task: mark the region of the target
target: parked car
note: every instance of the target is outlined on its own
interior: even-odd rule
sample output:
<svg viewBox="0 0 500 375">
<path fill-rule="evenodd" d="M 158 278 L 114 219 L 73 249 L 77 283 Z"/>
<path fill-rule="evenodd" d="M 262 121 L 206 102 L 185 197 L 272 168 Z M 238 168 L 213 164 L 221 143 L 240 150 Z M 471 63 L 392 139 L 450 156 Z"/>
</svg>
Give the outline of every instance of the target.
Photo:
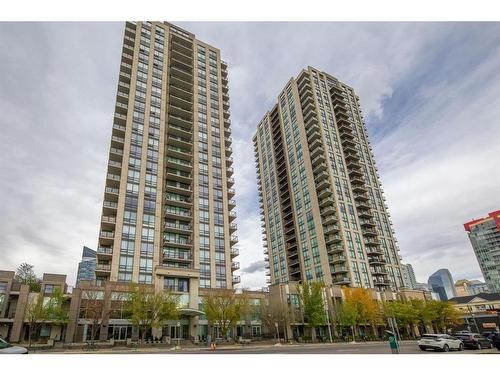
<svg viewBox="0 0 500 375">
<path fill-rule="evenodd" d="M 27 354 L 28 350 L 26 348 L 18 346 L 14 346 L 9 343 L 3 339 L 1 337 L 0 339 L 0 354 Z"/>
<path fill-rule="evenodd" d="M 487 338 L 482 335 L 476 333 L 472 333 L 458 334 L 453 335 L 463 342 L 465 348 L 477 349 L 479 350 L 485 348 L 492 348 L 493 346 L 491 341 Z"/>
<path fill-rule="evenodd" d="M 463 350 L 464 346 L 461 340 L 455 337 L 444 334 L 424 334 L 418 342 L 418 345 L 421 350 L 424 351 L 428 349 L 439 350 L 447 352 L 451 350 Z"/>
</svg>

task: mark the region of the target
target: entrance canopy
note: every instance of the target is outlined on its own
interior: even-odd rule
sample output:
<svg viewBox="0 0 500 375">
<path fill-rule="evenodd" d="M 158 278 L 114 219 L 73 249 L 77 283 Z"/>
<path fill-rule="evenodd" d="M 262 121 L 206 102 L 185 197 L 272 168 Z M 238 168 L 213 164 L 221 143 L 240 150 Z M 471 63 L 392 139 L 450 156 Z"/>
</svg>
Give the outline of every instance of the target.
<svg viewBox="0 0 500 375">
<path fill-rule="evenodd" d="M 190 308 L 181 308 L 179 311 L 180 315 L 191 316 L 200 316 L 204 314 L 204 312 L 196 309 Z"/>
</svg>

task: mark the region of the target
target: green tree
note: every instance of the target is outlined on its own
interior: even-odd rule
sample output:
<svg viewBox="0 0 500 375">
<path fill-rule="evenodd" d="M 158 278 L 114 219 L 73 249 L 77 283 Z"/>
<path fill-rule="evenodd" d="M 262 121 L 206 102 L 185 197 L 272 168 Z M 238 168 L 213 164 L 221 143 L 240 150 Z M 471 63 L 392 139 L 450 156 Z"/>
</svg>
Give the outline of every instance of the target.
<svg viewBox="0 0 500 375">
<path fill-rule="evenodd" d="M 236 294 L 234 290 L 226 289 L 211 290 L 202 298 L 203 310 L 210 326 L 212 326 L 212 330 L 216 325 L 220 328 L 223 339 L 228 336 L 229 329 L 234 326 L 241 316 L 248 313 L 250 308 L 247 296 L 244 294 Z M 212 333 L 212 337 L 214 337 L 213 332 Z"/>
<path fill-rule="evenodd" d="M 354 303 L 350 301 L 344 301 L 341 305 L 339 311 L 337 315 L 337 321 L 341 331 L 342 331 L 342 328 L 350 328 L 353 340 L 355 342 L 355 332 L 354 328 L 358 321 L 358 311 Z"/>
<path fill-rule="evenodd" d="M 315 281 L 316 282 L 305 282 L 298 286 L 297 289 L 302 312 L 305 324 L 311 329 L 311 338 L 314 343 L 316 337 L 316 327 L 321 326 L 326 324 L 326 315 L 323 297 L 323 293 L 324 283 Z"/>
<path fill-rule="evenodd" d="M 34 266 L 27 263 L 23 263 L 16 269 L 15 280 L 24 285 L 29 285 L 30 292 L 40 292 L 40 282 L 36 275 L 34 271 Z"/>
<path fill-rule="evenodd" d="M 55 325 L 62 325 L 67 323 L 69 319 L 67 312 L 63 305 L 67 298 L 58 287 L 56 288 L 52 294 L 48 296 L 45 296 L 41 293 L 36 294 L 32 293 L 29 297 L 25 312 L 25 321 L 28 326 L 29 333 L 28 346 L 31 347 L 33 335 L 44 324 L 51 323 Z"/>
<path fill-rule="evenodd" d="M 404 328 L 409 336 L 414 337 L 414 325 L 419 323 L 420 317 L 420 313 L 418 309 L 409 301 L 390 301 L 384 303 L 384 311 L 386 316 L 390 318 L 395 318 L 398 328 Z"/>
<path fill-rule="evenodd" d="M 138 328 L 141 341 L 144 342 L 146 333 L 148 329 L 157 328 L 161 327 L 166 320 L 173 320 L 178 318 L 178 296 L 171 294 L 171 292 L 166 290 L 157 292 L 143 285 L 132 284 L 125 306 L 125 310 L 129 314 L 132 325 Z"/>
<path fill-rule="evenodd" d="M 424 314 L 429 322 L 433 325 L 436 331 L 445 333 L 447 329 L 452 327 L 460 322 L 460 315 L 458 311 L 452 303 L 448 301 L 429 301 L 426 305 L 424 310 Z"/>
</svg>

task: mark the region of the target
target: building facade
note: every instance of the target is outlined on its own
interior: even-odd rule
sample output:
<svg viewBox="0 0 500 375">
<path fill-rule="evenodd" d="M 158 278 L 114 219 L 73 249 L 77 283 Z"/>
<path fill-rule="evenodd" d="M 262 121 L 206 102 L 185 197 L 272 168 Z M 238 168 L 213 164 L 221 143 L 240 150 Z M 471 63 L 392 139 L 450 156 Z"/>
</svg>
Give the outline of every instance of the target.
<svg viewBox="0 0 500 375">
<path fill-rule="evenodd" d="M 464 321 L 463 329 L 467 329 L 472 332 L 482 333 L 485 332 L 500 331 L 500 293 L 480 293 L 475 295 L 454 297 L 448 301 L 452 302 L 459 311 Z"/>
<path fill-rule="evenodd" d="M 67 293 L 68 289 L 66 282 L 66 275 L 56 274 L 43 274 L 40 286 L 40 292 L 30 292 L 29 286 L 20 284 L 15 278 L 15 271 L 8 271 L 0 270 L 0 335 L 12 342 L 17 342 L 28 341 L 29 330 L 27 324 L 27 305 L 35 302 L 41 292 L 44 298 L 49 297 L 57 288 L 69 298 L 65 308 L 69 310 L 69 301 L 70 297 Z M 63 341 L 66 336 L 66 325 L 55 325 L 48 322 L 42 322 L 38 327 L 36 334 L 42 341 L 47 342 L 48 340 Z"/>
<path fill-rule="evenodd" d="M 99 286 L 107 282 L 138 283 L 154 285 L 158 289 L 167 288 L 181 295 L 185 308 L 198 309 L 199 288 L 232 288 L 241 280 L 233 273 L 240 268 L 234 258 L 238 255 L 235 219 L 234 182 L 233 177 L 227 66 L 221 59 L 219 50 L 199 40 L 192 34 L 166 22 L 127 22 L 125 28 L 101 221 L 97 251 L 96 280 Z M 191 327 L 196 325 L 194 319 L 190 319 Z"/>
<path fill-rule="evenodd" d="M 402 264 L 401 266 L 404 282 L 406 288 L 411 289 L 417 289 L 417 283 L 415 275 L 413 268 L 411 264 Z"/>
<path fill-rule="evenodd" d="M 500 292 L 500 210 L 489 213 L 487 217 L 469 222 L 464 225 L 477 259 L 484 278 L 488 286 L 490 292 Z"/>
<path fill-rule="evenodd" d="M 95 274 L 97 259 L 97 255 L 96 251 L 84 246 L 82 253 L 82 259 L 78 266 L 77 278 L 76 282 L 77 286 L 81 281 L 86 281 L 95 280 Z"/>
<path fill-rule="evenodd" d="M 253 139 L 255 153 L 265 254 L 268 265 L 268 283 L 273 284 L 304 280 L 323 280 L 325 284 L 348 285 L 356 287 L 397 290 L 404 286 L 399 252 L 369 140 L 360 108 L 359 99 L 354 90 L 327 73 L 309 67 L 287 83 L 274 106 L 263 118 Z"/>
<path fill-rule="evenodd" d="M 432 291 L 438 294 L 441 301 L 446 301 L 452 298 L 457 296 L 455 288 L 453 279 L 448 269 L 440 269 L 431 275 L 428 280 L 428 284 Z"/>
<path fill-rule="evenodd" d="M 481 293 L 488 293 L 489 289 L 487 284 L 478 280 L 468 280 L 464 279 L 462 280 L 458 280 L 455 284 L 455 289 L 457 293 L 457 297 L 472 296 Z"/>
</svg>

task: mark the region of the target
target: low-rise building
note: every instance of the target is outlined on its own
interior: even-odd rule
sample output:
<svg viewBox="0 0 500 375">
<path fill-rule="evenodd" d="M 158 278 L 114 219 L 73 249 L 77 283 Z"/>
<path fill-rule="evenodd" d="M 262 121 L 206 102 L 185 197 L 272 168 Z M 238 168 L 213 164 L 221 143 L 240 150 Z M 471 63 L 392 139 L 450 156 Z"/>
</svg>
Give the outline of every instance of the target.
<svg viewBox="0 0 500 375">
<path fill-rule="evenodd" d="M 457 309 L 461 312 L 462 316 L 466 323 L 466 329 L 480 333 L 486 331 L 499 331 L 500 323 L 500 293 L 480 293 L 476 295 L 451 298 L 449 301 L 455 304 Z"/>
</svg>

